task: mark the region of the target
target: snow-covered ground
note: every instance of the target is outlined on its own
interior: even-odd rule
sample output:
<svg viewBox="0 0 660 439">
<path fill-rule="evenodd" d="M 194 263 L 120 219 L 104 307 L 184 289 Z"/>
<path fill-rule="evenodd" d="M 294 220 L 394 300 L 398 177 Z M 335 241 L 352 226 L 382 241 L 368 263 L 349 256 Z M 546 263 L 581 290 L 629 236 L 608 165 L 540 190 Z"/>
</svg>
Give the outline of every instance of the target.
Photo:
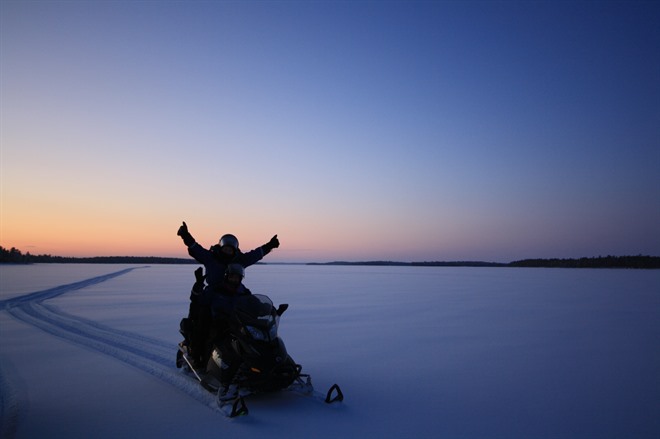
<svg viewBox="0 0 660 439">
<path fill-rule="evenodd" d="M 39 264 L 30 266 L 0 265 L 0 377 L 2 438 L 115 438 L 120 437 L 221 438 L 423 438 L 660 438 L 660 271 L 632 270 L 304 266 L 290 265 L 259 265 L 248 268 L 245 283 L 254 292 L 268 294 L 274 302 L 291 304 L 281 321 L 280 332 L 293 358 L 312 376 L 319 391 L 339 382 L 347 399 L 342 404 L 330 406 L 299 395 L 284 393 L 248 398 L 249 416 L 229 420 L 214 408 L 213 397 L 174 366 L 179 320 L 186 313 L 194 266 L 64 265 Z"/>
</svg>

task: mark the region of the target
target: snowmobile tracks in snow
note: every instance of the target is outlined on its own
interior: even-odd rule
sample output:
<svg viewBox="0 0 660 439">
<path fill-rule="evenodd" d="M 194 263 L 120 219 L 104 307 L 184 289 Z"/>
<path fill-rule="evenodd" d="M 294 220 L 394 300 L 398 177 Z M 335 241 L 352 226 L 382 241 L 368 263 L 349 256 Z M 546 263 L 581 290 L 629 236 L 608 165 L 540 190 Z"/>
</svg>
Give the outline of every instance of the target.
<svg viewBox="0 0 660 439">
<path fill-rule="evenodd" d="M 133 267 L 104 275 L 0 301 L 0 310 L 5 310 L 15 318 L 55 336 L 68 341 L 97 351 L 152 375 L 182 391 L 213 410 L 218 410 L 214 396 L 202 388 L 183 373 L 174 367 L 172 355 L 176 350 L 176 345 L 164 341 L 109 327 L 94 321 L 67 313 L 54 306 L 43 303 L 47 300 L 122 276 L 139 267 Z M 7 425 L 4 421 L 11 421 L 17 402 L 10 397 L 12 389 L 7 379 L 3 377 L 6 371 L 0 370 L 0 389 L 3 393 L 1 412 L 3 423 L 3 433 Z"/>
</svg>

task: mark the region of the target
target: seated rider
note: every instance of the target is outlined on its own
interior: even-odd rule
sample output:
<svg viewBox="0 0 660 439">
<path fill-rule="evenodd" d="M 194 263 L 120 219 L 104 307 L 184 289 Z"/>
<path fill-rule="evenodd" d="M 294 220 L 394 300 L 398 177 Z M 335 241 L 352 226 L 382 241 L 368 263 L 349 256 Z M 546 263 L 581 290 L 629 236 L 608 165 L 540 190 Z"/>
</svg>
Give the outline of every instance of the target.
<svg viewBox="0 0 660 439">
<path fill-rule="evenodd" d="M 241 361 L 232 346 L 230 333 L 231 329 L 230 320 L 235 307 L 235 302 L 237 297 L 251 294 L 250 290 L 243 285 L 244 269 L 240 264 L 229 264 L 226 271 L 225 280 L 220 289 L 212 292 L 205 292 L 204 301 L 210 304 L 212 323 L 209 340 L 211 348 L 216 347 L 220 352 L 220 365 L 213 361 L 208 361 L 207 372 L 201 384 L 210 389 L 220 388 L 221 392 L 233 394 L 236 390 L 236 386 L 230 387 L 240 365 Z M 219 376 L 219 382 L 214 378 Z"/>
<path fill-rule="evenodd" d="M 188 248 L 188 252 L 195 260 L 204 265 L 206 272 L 204 277 L 201 267 L 195 271 L 196 281 L 192 289 L 190 299 L 189 315 L 181 321 L 181 332 L 184 336 L 192 361 L 199 367 L 204 367 L 210 355 L 210 348 L 206 343 L 211 326 L 211 312 L 209 303 L 201 299 L 208 292 L 221 291 L 225 282 L 225 272 L 229 264 L 238 264 L 245 268 L 257 262 L 274 249 L 279 247 L 279 241 L 276 234 L 268 243 L 246 253 L 240 252 L 238 240 L 234 235 L 228 234 L 222 236 L 218 244 L 206 249 L 199 245 L 188 231 L 186 223 L 184 221 L 177 233 Z"/>
</svg>

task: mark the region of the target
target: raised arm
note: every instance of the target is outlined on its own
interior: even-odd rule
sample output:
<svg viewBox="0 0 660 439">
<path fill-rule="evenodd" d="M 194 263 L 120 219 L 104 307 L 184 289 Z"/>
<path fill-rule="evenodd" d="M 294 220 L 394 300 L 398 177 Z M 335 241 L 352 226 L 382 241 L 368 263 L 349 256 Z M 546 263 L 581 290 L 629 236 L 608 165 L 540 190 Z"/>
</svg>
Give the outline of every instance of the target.
<svg viewBox="0 0 660 439">
<path fill-rule="evenodd" d="M 195 240 L 189 232 L 187 226 L 185 222 L 184 221 L 178 230 L 177 235 L 181 237 L 184 243 L 187 247 L 191 247 L 196 242 Z"/>
</svg>

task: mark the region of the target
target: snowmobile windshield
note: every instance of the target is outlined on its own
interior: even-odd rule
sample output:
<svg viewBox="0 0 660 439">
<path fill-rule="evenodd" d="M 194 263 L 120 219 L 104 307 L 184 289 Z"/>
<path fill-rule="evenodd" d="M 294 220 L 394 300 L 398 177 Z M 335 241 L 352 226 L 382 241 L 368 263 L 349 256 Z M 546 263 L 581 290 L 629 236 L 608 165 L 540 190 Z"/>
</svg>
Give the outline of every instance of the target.
<svg viewBox="0 0 660 439">
<path fill-rule="evenodd" d="M 241 296 L 237 299 L 236 306 L 236 313 L 244 329 L 245 333 L 255 340 L 260 341 L 268 342 L 276 339 L 278 330 L 279 318 L 271 300 L 267 296 L 257 294 Z"/>
</svg>

